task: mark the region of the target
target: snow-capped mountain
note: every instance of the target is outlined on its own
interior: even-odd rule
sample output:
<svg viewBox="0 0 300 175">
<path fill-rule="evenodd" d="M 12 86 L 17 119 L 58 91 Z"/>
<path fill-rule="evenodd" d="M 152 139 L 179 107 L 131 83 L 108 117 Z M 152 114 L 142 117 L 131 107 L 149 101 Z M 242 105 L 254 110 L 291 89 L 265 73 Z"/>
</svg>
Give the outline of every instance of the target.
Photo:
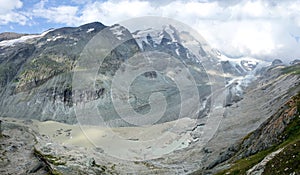
<svg viewBox="0 0 300 175">
<path fill-rule="evenodd" d="M 158 51 L 172 55 L 175 59 L 181 61 L 190 72 L 193 77 L 202 98 L 208 97 L 210 93 L 210 89 L 208 84 L 209 80 L 203 66 L 198 58 L 188 49 L 183 44 L 182 36 L 188 36 L 188 33 L 179 33 L 171 26 L 167 26 L 161 31 L 148 30 L 146 31 L 139 31 L 132 34 L 124 27 L 118 24 L 111 26 L 105 26 L 100 23 L 92 23 L 77 27 L 68 27 L 47 31 L 40 35 L 30 35 L 11 40 L 7 40 L 1 41 L 0 48 L 1 53 L 0 57 L 1 63 L 0 71 L 1 99 L 5 99 L 5 101 L 0 101 L 0 113 L 5 116 L 28 118 L 34 118 L 40 120 L 54 120 L 69 123 L 75 122 L 74 107 L 85 103 L 96 103 L 98 100 L 101 105 L 99 107 L 104 114 L 104 119 L 110 126 L 126 126 L 129 124 L 120 119 L 113 107 L 110 94 L 111 82 L 114 75 L 121 65 L 134 55 L 148 51 Z M 157 72 L 146 72 L 143 76 L 139 76 L 132 86 L 133 91 L 130 100 L 131 104 L 135 110 L 141 113 L 148 111 L 150 106 L 148 101 L 149 95 L 157 91 L 164 94 L 169 105 L 167 111 L 158 123 L 161 123 L 174 120 L 179 116 L 170 115 L 179 110 L 180 104 L 180 98 L 177 87 L 173 80 L 178 72 L 171 69 L 175 64 L 170 64 L 170 71 L 165 76 Z M 97 79 L 96 89 L 74 89 L 72 86 L 72 73 L 76 71 L 76 65 L 82 51 L 86 45 L 96 34 L 102 30 L 106 31 L 105 36 L 108 40 L 121 42 L 122 44 L 111 51 L 99 69 L 99 75 Z M 202 107 L 197 117 L 202 117 L 208 109 L 209 103 L 207 99 L 200 102 Z M 79 93 L 86 98 L 73 99 L 75 93 Z M 200 53 L 204 56 L 209 55 L 202 48 Z M 161 63 L 157 62 L 153 66 L 160 66 Z M 36 93 L 31 94 L 33 89 Z M 16 105 L 18 110 L 14 110 Z M 137 61 L 136 64 L 142 64 Z M 154 82 L 148 81 L 154 79 Z M 31 108 L 27 108 L 30 104 Z"/>
<path fill-rule="evenodd" d="M 180 31 L 171 25 L 161 26 L 161 28 L 151 28 L 144 30 L 130 31 L 118 24 L 108 27 L 98 23 L 91 23 L 75 28 L 70 28 L 52 29 L 39 35 L 28 35 L 10 40 L 5 40 L 0 42 L 1 60 L 8 60 L 3 67 L 9 65 L 14 71 L 8 73 L 0 79 L 4 90 L 13 89 L 11 93 L 16 95 L 7 97 L 11 99 L 11 103 L 16 99 L 22 98 L 20 92 L 26 92 L 33 88 L 38 88 L 42 94 L 36 96 L 20 106 L 19 110 L 22 115 L 33 115 L 36 111 L 26 112 L 28 103 L 38 105 L 40 101 L 55 101 L 52 105 L 45 103 L 45 108 L 43 108 L 43 119 L 47 119 L 50 117 L 55 120 L 57 115 L 63 116 L 72 114 L 72 106 L 79 102 L 71 100 L 74 90 L 69 89 L 71 81 L 66 76 L 69 71 L 73 71 L 75 62 L 86 43 L 100 31 L 107 27 L 107 37 L 116 39 L 122 41 L 126 38 L 132 38 L 132 40 L 124 44 L 112 53 L 111 58 L 100 71 L 107 80 L 112 79 L 112 76 L 122 62 L 139 52 L 157 51 L 166 53 L 183 62 L 188 68 L 194 78 L 200 89 L 220 81 L 225 78 L 225 83 L 228 90 L 228 99 L 225 105 L 231 104 L 236 101 L 242 99 L 244 89 L 251 81 L 255 80 L 255 72 L 260 68 L 269 64 L 258 59 L 248 57 L 234 58 L 227 57 L 216 49 L 211 49 L 205 41 L 200 38 L 195 39 L 188 31 Z M 177 90 L 173 89 L 165 90 L 165 84 L 172 80 L 172 76 L 170 76 L 170 80 L 161 79 L 154 89 L 163 87 L 162 92 L 174 102 L 172 94 Z M 105 97 L 108 92 L 104 90 L 109 88 L 109 80 L 98 87 L 103 94 L 99 95 L 96 91 L 92 93 L 91 97 L 86 97 L 90 100 L 97 100 L 101 96 Z M 133 100 L 132 104 L 136 106 L 136 110 L 148 110 L 147 103 L 147 95 L 138 100 Z M 52 93 L 53 87 L 49 87 L 48 81 L 62 81 L 60 87 L 54 87 L 61 90 Z M 11 58 L 16 52 L 20 53 L 14 57 L 22 56 L 17 65 Z M 107 106 L 110 101 L 108 100 L 104 110 L 111 116 L 115 116 Z M 208 95 L 208 89 L 203 90 L 201 98 L 205 99 Z M 13 115 L 9 110 L 1 110 L 4 115 Z M 206 111 L 207 101 L 204 99 L 202 112 Z M 65 106 L 63 110 L 56 111 L 60 105 Z M 217 77 L 214 83 L 209 76 Z M 144 88 L 145 93 L 150 86 L 146 85 Z M 25 49 L 23 54 L 17 49 Z M 73 119 L 69 117 L 67 122 L 71 122 Z M 44 74 L 38 71 L 44 69 Z M 169 72 L 169 76 L 175 72 Z M 162 77 L 155 75 L 158 79 Z M 138 86 L 145 86 L 140 83 Z M 36 65 L 40 69 L 35 69 Z M 173 119 L 164 119 L 167 121 Z M 127 49 L 122 48 L 124 45 Z M 50 94 L 54 94 L 54 98 Z"/>
<path fill-rule="evenodd" d="M 189 36 L 187 32 L 180 32 L 175 28 L 171 25 L 167 26 L 164 26 L 160 29 L 154 29 L 150 28 L 145 30 L 140 30 L 133 32 L 133 36 L 137 42 L 139 46 L 143 51 L 160 50 L 170 50 L 172 54 L 177 56 L 184 61 L 189 60 L 197 64 L 201 64 L 206 61 L 205 59 L 199 60 L 184 46 L 189 45 L 193 45 L 198 47 L 200 55 L 204 57 L 209 54 L 214 55 L 214 58 L 211 58 L 209 64 L 211 66 L 221 64 L 222 70 L 224 77 L 226 81 L 226 86 L 228 90 L 228 94 L 225 106 L 226 105 L 230 105 L 242 99 L 244 90 L 250 83 L 256 79 L 255 73 L 261 69 L 262 67 L 269 66 L 271 63 L 265 61 L 250 57 L 231 58 L 222 53 L 216 49 L 204 49 L 202 44 L 194 40 Z"/>
<path fill-rule="evenodd" d="M 144 30 L 138 30 L 132 33 L 134 38 L 137 42 L 142 51 L 160 50 L 164 50 L 166 49 L 172 52 L 176 56 L 180 58 L 185 61 L 191 61 L 195 63 L 200 63 L 207 60 L 203 57 L 210 56 L 210 50 L 205 48 L 207 45 L 205 41 L 200 38 L 195 39 L 189 32 L 185 31 L 181 31 L 177 29 L 171 25 L 167 25 L 160 28 L 151 28 Z M 198 57 L 189 49 L 192 47 L 196 47 L 197 52 L 203 59 L 196 58 Z M 209 61 L 214 61 L 214 55 Z"/>
<path fill-rule="evenodd" d="M 229 64 L 230 64 L 230 67 L 232 67 L 234 72 L 243 75 L 248 74 L 253 71 L 262 67 L 268 66 L 272 63 L 266 61 L 251 57 L 245 56 L 247 57 L 231 58 L 229 57 L 219 51 L 215 49 L 214 50 L 217 55 L 217 56 L 224 65 Z M 223 71 L 226 72 L 226 70 Z"/>
<path fill-rule="evenodd" d="M 294 62 L 294 66 L 282 71 L 285 65 L 279 60 L 275 60 L 273 64 L 251 57 L 230 58 L 216 49 L 211 49 L 204 40 L 193 38 L 192 34 L 169 25 L 156 29 L 150 28 L 145 30 L 131 31 L 121 25 L 106 26 L 97 22 L 77 27 L 68 27 L 47 31 L 39 35 L 30 35 L 16 34 L 0 39 L 0 117 L 17 118 L 24 120 L 16 125 L 4 120 L 5 137 L 0 134 L 6 154 L 2 155 L 1 159 L 6 161 L 2 172 L 6 173 L 15 168 L 15 161 L 22 164 L 20 171 L 44 174 L 39 171 L 44 169 L 52 173 L 75 174 L 79 172 L 83 174 L 125 174 L 129 172 L 135 174 L 142 172 L 146 174 L 187 174 L 199 169 L 200 174 L 214 174 L 210 170 L 219 165 L 216 169 L 221 170 L 232 165 L 230 161 L 227 166 L 222 162 L 244 157 L 236 155 L 244 152 L 251 155 L 268 148 L 274 147 L 273 140 L 280 141 L 286 137 L 285 130 L 287 123 L 295 119 L 298 102 L 293 104 L 293 99 L 299 101 L 299 97 L 289 100 L 299 89 L 299 60 Z M 143 114 L 163 111 L 162 108 L 152 108 L 152 103 L 161 104 L 155 93 L 162 95 L 167 104 L 164 112 L 158 120 L 148 125 L 137 125 L 124 119 L 146 121 L 150 118 L 133 117 L 129 115 L 119 117 L 116 104 L 114 107 L 112 98 L 129 103 L 135 114 Z M 104 37 L 108 44 L 116 43 L 120 44 L 111 50 L 101 46 L 106 43 L 99 42 L 94 49 L 105 50 L 107 55 L 92 55 L 96 62 L 81 61 L 80 56 L 89 53 L 83 49 L 103 30 L 106 31 Z M 85 128 L 94 136 L 101 141 L 100 146 L 92 144 L 81 143 L 84 136 L 77 133 Z M 96 68 L 95 75 L 83 64 L 78 66 L 78 62 L 95 64 L 101 60 L 102 64 Z M 36 165 L 21 159 L 29 159 L 25 156 L 19 157 L 25 149 L 31 159 L 36 159 L 32 154 L 33 149 L 38 159 Z M 82 125 L 67 125 L 77 123 L 79 118 L 75 110 L 84 108 Z M 152 141 L 166 133 L 166 137 L 149 146 L 144 136 Z M 127 75 L 127 70 L 141 70 L 150 65 L 154 67 L 145 71 Z M 155 57 L 156 61 L 144 59 L 134 56 L 143 55 Z M 212 133 L 211 139 L 203 146 L 202 138 Z M 123 90 L 124 86 L 128 93 L 112 94 L 113 90 Z M 74 81 L 81 85 L 87 80 L 93 81 L 86 86 L 75 86 Z M 125 158 L 121 160 L 107 155 L 120 155 L 124 154 Z M 84 144 L 84 147 L 67 145 L 69 143 Z M 158 159 L 151 156 L 167 152 Z M 193 80 L 195 88 L 191 87 L 187 80 Z M 180 117 L 181 107 L 185 107 L 184 115 Z M 191 73 L 187 76 L 182 76 L 185 69 Z M 98 123 L 98 113 L 101 113 L 102 120 Z M 212 119 L 213 125 L 207 125 L 208 119 Z M 127 155 L 139 161 L 129 161 Z M 30 119 L 45 121 L 51 120 L 51 122 L 37 122 Z M 134 143 L 142 143 L 137 147 L 133 147 Z M 76 74 L 83 75 L 78 81 Z M 288 102 L 286 107 L 281 107 L 284 102 Z M 128 112 L 126 105 L 121 110 Z M 149 55 L 153 52 L 165 54 Z M 183 81 L 175 82 L 179 76 Z M 55 126 L 53 121 L 62 122 Z M 266 127 L 255 131 L 258 126 Z M 45 127 L 45 133 L 38 133 Z M 127 142 L 119 142 L 119 137 Z M 141 161 L 135 156 L 142 156 Z M 113 89 L 115 81 L 118 85 Z M 203 133 L 207 127 L 209 132 Z M 194 95 L 193 91 L 197 92 L 198 96 Z M 31 143 L 26 142 L 31 137 Z M 170 55 L 175 61 L 171 62 Z M 195 98 L 198 105 L 194 105 Z M 144 158 L 150 155 L 151 159 Z M 275 118 L 269 118 L 274 114 Z M 278 135 L 281 131 L 284 135 Z M 62 141 L 57 143 L 55 139 Z"/>
</svg>

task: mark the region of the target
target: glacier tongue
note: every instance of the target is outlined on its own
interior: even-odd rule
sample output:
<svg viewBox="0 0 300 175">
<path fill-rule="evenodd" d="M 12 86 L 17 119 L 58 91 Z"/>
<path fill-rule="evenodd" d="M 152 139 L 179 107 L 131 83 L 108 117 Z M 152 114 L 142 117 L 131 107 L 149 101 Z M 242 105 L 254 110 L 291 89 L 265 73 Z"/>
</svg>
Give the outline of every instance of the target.
<svg viewBox="0 0 300 175">
<path fill-rule="evenodd" d="M 228 93 L 226 99 L 225 106 L 230 106 L 235 103 L 243 99 L 244 90 L 248 87 L 250 83 L 256 80 L 256 78 L 255 74 L 263 67 L 270 65 L 271 63 L 265 61 L 250 57 L 231 58 L 226 56 L 222 54 L 218 50 L 217 52 L 215 51 L 218 58 L 219 58 L 220 62 L 222 65 L 226 80 L 226 88 Z"/>
</svg>

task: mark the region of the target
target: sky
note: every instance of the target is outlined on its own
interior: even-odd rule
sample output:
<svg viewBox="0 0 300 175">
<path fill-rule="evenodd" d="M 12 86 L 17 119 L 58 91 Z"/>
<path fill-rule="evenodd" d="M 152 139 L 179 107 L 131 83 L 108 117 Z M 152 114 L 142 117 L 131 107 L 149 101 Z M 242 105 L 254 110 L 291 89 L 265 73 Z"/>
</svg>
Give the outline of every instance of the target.
<svg viewBox="0 0 300 175">
<path fill-rule="evenodd" d="M 137 17 L 148 16 L 159 16 L 172 18 L 193 27 L 212 47 L 231 57 L 249 56 L 261 59 L 271 60 L 277 58 L 287 62 L 296 59 L 300 58 L 300 0 L 196 0 L 162 0 L 160 1 L 150 0 L 62 0 L 0 0 L 0 32 L 35 33 L 40 33 L 50 28 L 56 28 L 68 26 L 77 26 L 91 22 L 99 21 L 105 25 L 112 25 L 122 21 Z"/>
</svg>

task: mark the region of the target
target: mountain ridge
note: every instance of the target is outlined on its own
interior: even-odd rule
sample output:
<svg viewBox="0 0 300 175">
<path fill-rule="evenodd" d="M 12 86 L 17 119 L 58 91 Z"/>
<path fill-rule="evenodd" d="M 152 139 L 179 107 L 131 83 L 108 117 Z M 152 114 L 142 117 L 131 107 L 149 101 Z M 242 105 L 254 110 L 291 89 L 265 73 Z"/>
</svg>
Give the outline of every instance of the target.
<svg viewBox="0 0 300 175">
<path fill-rule="evenodd" d="M 272 139 L 277 138 L 275 125 L 282 129 L 287 128 L 290 115 L 282 117 L 281 113 L 291 114 L 285 110 L 289 105 L 288 101 L 299 91 L 299 63 L 289 67 L 277 59 L 272 63 L 246 57 L 235 59 L 227 57 L 215 49 L 210 49 L 206 43 L 196 42 L 190 33 L 179 30 L 172 26 L 165 26 L 156 31 L 150 30 L 132 32 L 120 25 L 105 26 L 101 23 L 92 23 L 77 27 L 54 29 L 39 35 L 29 35 L 0 42 L 0 115 L 3 122 L 3 146 L 5 154 L 1 154 L 3 160 L 22 164 L 25 173 L 29 172 L 42 173 L 46 172 L 69 174 L 79 172 L 86 174 L 140 173 L 145 174 L 153 173 L 186 174 L 194 172 L 200 174 L 227 173 L 227 169 L 235 162 L 260 153 L 276 144 Z M 161 119 L 152 125 L 140 126 L 130 123 L 131 115 L 125 121 L 120 118 L 112 104 L 112 83 L 119 70 L 125 69 L 123 65 L 134 64 L 136 69 L 144 67 L 147 60 L 129 62 L 133 56 L 145 53 L 158 59 L 167 58 L 158 54 L 162 52 L 179 62 L 172 62 L 168 65 L 171 70 L 165 75 L 163 71 L 151 70 L 138 75 L 130 85 L 130 92 L 128 96 L 114 96 L 129 103 L 134 111 L 139 114 L 147 114 L 151 109 L 150 98 L 153 93 L 160 92 L 167 100 L 167 108 Z M 98 71 L 93 86 L 88 88 L 74 87 L 74 72 L 89 71 L 86 67 L 77 64 L 86 46 L 99 33 L 104 31 L 106 40 L 121 44 L 109 51 Z M 75 112 L 76 107 L 96 106 L 104 117 L 104 124 L 116 132 L 129 145 L 115 142 L 115 137 L 105 140 L 112 145 L 101 142 L 99 147 L 91 147 L 78 132 L 78 124 L 83 124 L 80 126 L 81 132 L 86 126 L 88 131 L 96 131 L 104 138 L 110 136 L 105 128 L 92 117 L 99 117 L 94 115 L 86 119 L 86 123 L 78 123 Z M 196 91 L 199 95 L 199 106 L 192 105 L 191 101 L 195 99 L 191 92 L 192 88 L 187 88 L 180 92 L 176 86 L 175 78 L 179 76 L 176 65 L 182 62 L 182 68 L 190 70 L 190 75 L 195 81 Z M 113 153 L 128 156 L 154 156 L 156 147 L 167 152 L 161 157 L 147 160 L 129 161 L 108 156 Z M 210 117 L 218 119 L 219 125 L 204 146 L 201 139 L 205 139 L 204 130 Z M 143 143 L 143 139 L 151 136 L 162 135 L 161 131 L 167 132 L 167 138 L 154 145 L 131 146 L 130 144 Z M 24 162 L 34 162 L 38 165 L 20 163 L 10 150 L 14 150 L 21 156 L 22 150 L 21 144 L 26 144 L 26 155 L 33 155 L 37 157 L 23 157 Z M 183 104 L 187 106 L 187 115 L 178 118 L 179 108 Z M 12 171 L 12 164 L 3 162 L 4 172 Z M 127 83 L 132 77 L 119 79 L 118 85 Z M 181 101 L 179 93 L 187 93 L 188 98 Z M 160 68 L 164 62 L 153 62 L 154 67 Z M 196 54 L 188 49 L 191 44 L 197 50 Z M 169 148 L 179 143 L 178 147 L 169 152 Z M 77 140 L 79 145 L 66 144 Z M 253 167 L 247 165 L 243 172 Z M 208 69 L 207 64 L 216 69 Z M 115 146 L 123 148 L 114 150 Z M 78 98 L 73 98 L 77 94 Z M 84 117 L 89 115 L 84 113 Z M 175 123 L 174 128 L 170 128 Z"/>
</svg>

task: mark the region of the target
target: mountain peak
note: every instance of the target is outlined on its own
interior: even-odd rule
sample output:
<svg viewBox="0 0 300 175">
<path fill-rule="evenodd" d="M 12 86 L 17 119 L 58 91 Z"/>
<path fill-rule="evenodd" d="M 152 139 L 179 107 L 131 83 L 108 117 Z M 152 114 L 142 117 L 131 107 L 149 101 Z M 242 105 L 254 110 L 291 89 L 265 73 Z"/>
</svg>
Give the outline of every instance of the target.
<svg viewBox="0 0 300 175">
<path fill-rule="evenodd" d="M 93 23 L 89 23 L 79 26 L 80 29 L 86 29 L 93 28 L 106 27 L 105 25 L 99 22 L 91 22 Z"/>
</svg>

